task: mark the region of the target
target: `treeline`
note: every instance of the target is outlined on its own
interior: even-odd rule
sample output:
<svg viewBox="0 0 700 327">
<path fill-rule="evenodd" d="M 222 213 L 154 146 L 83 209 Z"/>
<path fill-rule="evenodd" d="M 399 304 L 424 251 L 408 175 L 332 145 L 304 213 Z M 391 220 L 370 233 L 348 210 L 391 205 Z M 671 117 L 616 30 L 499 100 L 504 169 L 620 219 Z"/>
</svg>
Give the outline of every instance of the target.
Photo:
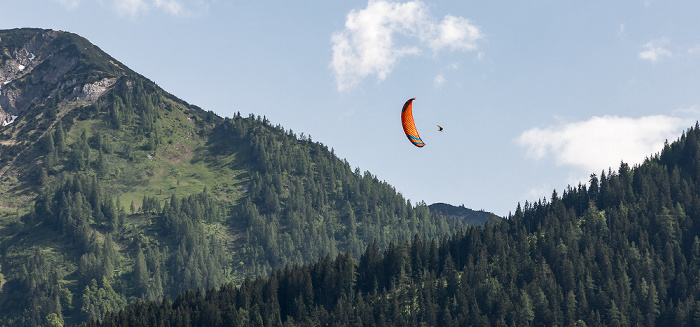
<svg viewBox="0 0 700 327">
<path fill-rule="evenodd" d="M 661 153 L 632 168 L 622 162 L 618 170 L 592 175 L 588 184 L 569 187 L 560 195 L 555 191 L 550 198 L 519 206 L 509 218 L 480 227 L 470 227 L 436 241 L 416 236 L 410 241 L 391 243 L 383 253 L 375 243 L 370 243 L 357 261 L 349 253 L 323 257 L 313 265 L 289 265 L 264 277 L 246 280 L 239 287 L 229 284 L 203 292 L 196 290 L 181 293 L 173 302 L 166 299 L 136 304 L 118 312 L 110 312 L 102 321 L 92 320 L 87 326 L 118 326 L 167 325 L 175 326 L 260 325 L 278 326 L 357 325 L 397 326 L 401 325 L 558 326 L 700 326 L 700 143 L 700 127 L 696 124 L 676 142 L 666 145 Z"/>
</svg>

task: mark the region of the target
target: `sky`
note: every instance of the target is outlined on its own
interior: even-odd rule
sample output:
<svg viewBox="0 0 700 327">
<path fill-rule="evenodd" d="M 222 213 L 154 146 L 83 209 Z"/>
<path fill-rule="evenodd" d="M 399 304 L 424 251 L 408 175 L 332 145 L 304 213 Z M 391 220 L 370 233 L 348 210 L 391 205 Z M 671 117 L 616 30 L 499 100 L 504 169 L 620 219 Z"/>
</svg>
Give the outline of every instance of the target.
<svg viewBox="0 0 700 327">
<path fill-rule="evenodd" d="M 238 113 L 264 116 L 273 124 L 328 145 L 338 157 L 388 183 L 413 203 L 443 202 L 507 216 L 520 203 L 537 201 L 589 180 L 590 175 L 617 169 L 622 161 L 635 166 L 661 150 L 665 140 L 672 142 L 697 122 L 700 111 L 700 2 L 679 0 L 573 1 L 551 0 L 495 1 L 420 1 L 358 0 L 332 1 L 134 0 L 0 0 L 0 29 L 35 27 L 67 31 L 80 35 L 179 98 L 226 118 Z M 400 109 L 412 96 L 415 122 L 426 147 L 415 148 L 404 135 L 400 121 Z"/>
</svg>

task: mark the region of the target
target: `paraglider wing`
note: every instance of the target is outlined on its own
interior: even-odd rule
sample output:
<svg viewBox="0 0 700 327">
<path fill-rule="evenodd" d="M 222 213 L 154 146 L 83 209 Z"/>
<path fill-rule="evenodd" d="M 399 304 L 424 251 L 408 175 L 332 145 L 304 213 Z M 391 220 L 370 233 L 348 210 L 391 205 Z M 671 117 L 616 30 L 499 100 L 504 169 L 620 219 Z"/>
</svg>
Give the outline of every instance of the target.
<svg viewBox="0 0 700 327">
<path fill-rule="evenodd" d="M 403 128 L 406 135 L 411 143 L 417 147 L 421 147 L 425 146 L 425 144 L 420 137 L 416 129 L 412 113 L 412 102 L 417 98 L 411 98 L 405 103 L 402 109 L 401 118 Z"/>
</svg>

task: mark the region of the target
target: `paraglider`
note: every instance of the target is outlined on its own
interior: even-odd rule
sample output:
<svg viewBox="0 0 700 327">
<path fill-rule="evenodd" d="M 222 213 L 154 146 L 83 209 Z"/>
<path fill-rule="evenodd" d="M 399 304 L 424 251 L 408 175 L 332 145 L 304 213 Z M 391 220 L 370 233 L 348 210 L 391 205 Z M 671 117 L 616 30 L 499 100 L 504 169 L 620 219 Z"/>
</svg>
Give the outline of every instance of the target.
<svg viewBox="0 0 700 327">
<path fill-rule="evenodd" d="M 402 109 L 401 118 L 403 128 L 406 135 L 410 142 L 417 147 L 421 147 L 425 146 L 425 144 L 420 137 L 416 129 L 412 113 L 412 102 L 416 99 L 415 97 L 406 101 Z"/>
</svg>

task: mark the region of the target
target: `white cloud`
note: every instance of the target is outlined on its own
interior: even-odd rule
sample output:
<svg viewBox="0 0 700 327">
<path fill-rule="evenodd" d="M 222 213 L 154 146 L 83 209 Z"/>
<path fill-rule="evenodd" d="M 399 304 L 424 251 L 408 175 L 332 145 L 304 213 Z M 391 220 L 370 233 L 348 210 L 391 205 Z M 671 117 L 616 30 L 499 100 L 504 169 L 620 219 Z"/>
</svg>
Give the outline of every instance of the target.
<svg viewBox="0 0 700 327">
<path fill-rule="evenodd" d="M 201 11 L 205 11 L 209 8 L 207 1 L 201 0 L 108 0 L 106 1 L 100 1 L 101 4 L 110 7 L 120 16 L 125 17 L 134 17 L 146 14 L 152 10 L 158 10 L 174 16 L 182 16 L 186 14 L 196 14 L 196 11 L 186 10 L 185 7 L 196 7 Z M 75 9 L 86 1 L 80 0 L 52 0 L 61 4 L 70 10 Z M 187 5 L 182 3 L 187 1 Z"/>
<path fill-rule="evenodd" d="M 625 24 L 623 23 L 622 22 L 619 26 L 617 33 L 617 37 L 620 38 L 625 38 L 626 36 L 625 28 Z"/>
<path fill-rule="evenodd" d="M 129 16 L 133 17 L 146 11 L 150 8 L 146 0 L 114 0 L 113 7 L 119 15 L 124 16 Z"/>
<path fill-rule="evenodd" d="M 552 155 L 557 165 L 573 166 L 592 173 L 611 167 L 615 168 L 623 161 L 631 165 L 643 162 L 645 158 L 661 151 L 665 140 L 674 141 L 684 129 L 691 126 L 694 120 L 690 119 L 661 115 L 647 116 L 636 118 L 613 116 L 606 116 L 600 117 L 593 117 L 586 121 L 569 123 L 543 128 L 533 128 L 522 133 L 516 141 L 519 145 L 527 148 L 528 157 L 539 159 Z"/>
<path fill-rule="evenodd" d="M 441 85 L 445 83 L 445 79 L 443 75 L 442 74 L 438 74 L 440 75 L 435 76 L 434 81 L 434 85 L 436 88 L 441 86 Z"/>
<path fill-rule="evenodd" d="M 668 43 L 668 40 L 664 38 L 657 40 L 653 40 L 643 45 L 644 50 L 639 53 L 638 57 L 643 60 L 647 60 L 653 63 L 657 62 L 659 60 L 663 57 L 670 57 L 673 55 L 672 52 L 664 48 L 663 46 Z"/>
<path fill-rule="evenodd" d="M 156 8 L 164 10 L 165 12 L 175 16 L 177 16 L 183 12 L 182 4 L 175 0 L 154 0 L 154 3 L 153 3 Z"/>
<path fill-rule="evenodd" d="M 81 0 L 54 0 L 54 1 L 59 3 L 66 7 L 66 8 L 70 10 L 74 9 L 80 4 Z"/>
<path fill-rule="evenodd" d="M 468 51 L 477 49 L 476 41 L 483 37 L 479 28 L 471 24 L 468 19 L 447 15 L 440 24 L 429 27 L 436 29 L 435 31 L 424 31 L 424 34 L 427 39 L 429 45 L 435 52 L 444 48 L 448 48 L 451 50 L 457 50 Z"/>
<path fill-rule="evenodd" d="M 436 53 L 444 49 L 466 51 L 478 49 L 476 42 L 483 37 L 479 29 L 464 18 L 448 15 L 439 23 L 431 16 L 427 6 L 422 2 L 417 0 L 404 3 L 400 3 L 381 0 L 370 0 L 366 8 L 361 10 L 352 10 L 347 16 L 344 30 L 334 32 L 331 37 L 333 53 L 333 58 L 330 65 L 335 74 L 338 90 L 343 91 L 356 86 L 361 80 L 370 75 L 375 75 L 379 81 L 386 79 L 402 56 L 420 54 L 423 48 L 429 48 Z M 397 42 L 397 36 L 401 37 L 402 42 Z"/>
<path fill-rule="evenodd" d="M 551 197 L 554 188 L 547 183 L 544 183 L 537 187 L 534 186 L 527 190 L 522 196 L 532 202 L 535 202 L 541 199 Z"/>
<path fill-rule="evenodd" d="M 687 53 L 691 55 L 695 55 L 700 54 L 700 44 L 692 47 L 687 50 Z"/>
</svg>

